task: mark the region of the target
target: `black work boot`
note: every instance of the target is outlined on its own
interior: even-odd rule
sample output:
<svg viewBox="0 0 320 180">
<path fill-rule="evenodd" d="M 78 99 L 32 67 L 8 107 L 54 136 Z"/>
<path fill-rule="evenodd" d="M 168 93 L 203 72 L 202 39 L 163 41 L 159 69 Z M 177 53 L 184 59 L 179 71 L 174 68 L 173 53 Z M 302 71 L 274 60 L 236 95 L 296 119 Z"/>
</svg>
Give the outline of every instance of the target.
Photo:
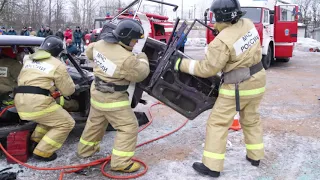
<svg viewBox="0 0 320 180">
<path fill-rule="evenodd" d="M 38 160 L 41 161 L 47 162 L 55 160 L 57 158 L 57 154 L 55 153 L 53 153 L 50 157 L 44 158 L 46 157 L 39 156 L 35 154 L 33 154 L 33 157 Z"/>
<path fill-rule="evenodd" d="M 256 160 L 250 159 L 247 155 L 246 158 L 250 163 L 251 161 L 251 165 L 254 166 L 258 167 L 260 163 L 260 160 Z"/>
<path fill-rule="evenodd" d="M 202 174 L 211 176 L 212 177 L 218 177 L 220 176 L 220 172 L 214 171 L 212 171 L 203 164 L 204 163 L 195 162 L 192 167 L 198 172 Z"/>
</svg>

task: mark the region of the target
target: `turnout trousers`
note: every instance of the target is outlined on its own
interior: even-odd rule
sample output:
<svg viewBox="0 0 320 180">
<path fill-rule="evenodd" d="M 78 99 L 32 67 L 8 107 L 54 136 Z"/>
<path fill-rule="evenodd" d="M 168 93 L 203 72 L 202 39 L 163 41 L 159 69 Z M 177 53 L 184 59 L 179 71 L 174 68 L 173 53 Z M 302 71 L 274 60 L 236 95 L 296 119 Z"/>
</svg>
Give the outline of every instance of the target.
<svg viewBox="0 0 320 180">
<path fill-rule="evenodd" d="M 206 136 L 205 145 L 202 162 L 211 170 L 220 172 L 223 171 L 224 162 L 226 150 L 227 137 L 229 128 L 232 124 L 236 113 L 236 106 L 235 99 L 227 98 L 219 96 L 213 108 L 213 110 L 207 122 L 206 129 Z M 258 109 L 262 98 L 262 97 L 258 97 L 247 99 L 241 99 L 240 102 L 241 109 L 240 112 L 240 122 L 243 130 L 247 152 L 248 157 L 254 160 L 261 160 L 264 156 L 263 132 L 259 114 Z"/>
<path fill-rule="evenodd" d="M 38 123 L 30 139 L 38 143 L 33 152 L 35 154 L 42 157 L 50 157 L 56 150 L 60 149 L 63 143 L 64 143 L 75 124 L 75 121 L 67 111 L 61 108 L 55 111 L 50 113 L 46 116 L 38 119 L 31 120 Z"/>
<path fill-rule="evenodd" d="M 96 152 L 100 150 L 100 143 L 106 131 L 109 122 L 117 131 L 112 152 L 111 163 L 111 168 L 120 168 L 129 166 L 132 162 L 131 158 L 134 156 L 137 141 L 138 127 L 138 122 L 134 113 L 131 108 L 127 108 L 119 110 L 113 111 L 102 111 L 95 108 L 91 106 L 90 112 L 85 129 L 84 130 L 78 145 L 78 156 L 83 157 L 87 157 L 91 156 Z"/>
</svg>

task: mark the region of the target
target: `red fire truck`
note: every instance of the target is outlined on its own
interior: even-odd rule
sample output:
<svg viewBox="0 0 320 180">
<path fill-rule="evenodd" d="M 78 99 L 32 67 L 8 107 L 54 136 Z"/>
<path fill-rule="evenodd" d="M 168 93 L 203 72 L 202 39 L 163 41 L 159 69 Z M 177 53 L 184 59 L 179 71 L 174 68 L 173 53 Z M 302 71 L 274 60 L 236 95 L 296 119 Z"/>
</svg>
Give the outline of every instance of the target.
<svg viewBox="0 0 320 180">
<path fill-rule="evenodd" d="M 151 38 L 164 42 L 168 42 L 173 30 L 173 26 L 174 26 L 173 22 L 168 21 L 169 17 L 150 13 L 144 13 L 148 18 L 150 22 L 151 26 L 151 31 L 149 35 Z M 95 19 L 94 24 L 94 29 L 91 34 L 87 34 L 85 37 L 85 41 L 86 45 L 91 44 L 89 43 L 94 42 L 99 35 L 102 29 L 104 24 L 110 21 L 115 17 L 113 16 L 108 15 L 104 18 L 99 18 Z M 122 19 L 127 18 L 133 19 L 134 17 L 134 12 L 128 8 L 124 8 L 122 11 L 120 8 L 118 12 L 123 11 L 120 16 L 117 17 L 117 21 Z M 146 0 L 149 1 L 154 2 L 171 6 L 175 6 L 174 11 L 176 11 L 178 7 L 178 6 L 160 1 L 152 0 Z M 131 4 L 127 7 L 131 7 L 134 2 L 138 3 L 139 1 L 140 0 L 136 0 Z M 134 18 L 138 20 L 138 15 Z"/>
<path fill-rule="evenodd" d="M 244 17 L 252 20 L 255 26 L 259 33 L 262 47 L 262 54 L 263 56 L 262 61 L 265 69 L 269 68 L 272 62 L 276 60 L 279 61 L 288 62 L 293 54 L 293 50 L 295 42 L 297 42 L 298 22 L 298 5 L 292 4 L 290 0 L 239 0 L 242 10 L 247 12 Z M 214 36 L 210 30 L 207 30 L 207 43 L 209 44 L 214 38 Z M 209 25 L 212 26 L 216 22 L 211 11 L 209 18 L 210 20 Z"/>
</svg>

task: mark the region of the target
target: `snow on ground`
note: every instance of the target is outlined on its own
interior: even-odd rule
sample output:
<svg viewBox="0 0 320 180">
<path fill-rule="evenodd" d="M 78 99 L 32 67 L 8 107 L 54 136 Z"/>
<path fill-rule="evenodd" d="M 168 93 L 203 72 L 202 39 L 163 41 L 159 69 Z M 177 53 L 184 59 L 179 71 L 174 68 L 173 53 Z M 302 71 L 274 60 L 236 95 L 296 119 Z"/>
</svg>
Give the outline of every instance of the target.
<svg viewBox="0 0 320 180">
<path fill-rule="evenodd" d="M 320 80 L 319 76 L 320 62 L 320 54 L 300 51 L 294 51 L 294 57 L 287 63 L 275 63 L 267 72 L 267 90 L 260 107 L 261 117 L 264 128 L 265 157 L 259 168 L 251 166 L 245 159 L 245 148 L 242 131 L 236 132 L 230 131 L 228 138 L 230 143 L 227 148 L 224 170 L 219 179 L 224 180 L 234 179 L 245 180 L 318 180 L 320 176 L 320 132 L 320 101 L 316 99 L 320 96 Z M 159 180 L 208 180 L 212 178 L 200 175 L 192 169 L 192 163 L 201 160 L 205 135 L 205 127 L 210 111 L 203 113 L 194 120 L 189 122 L 185 127 L 176 133 L 166 138 L 137 149 L 136 157 L 147 163 L 149 167 L 147 174 L 137 179 L 146 180 L 154 179 Z M 101 151 L 91 158 L 87 159 L 78 159 L 75 154 L 83 126 L 78 125 L 72 132 L 63 147 L 57 152 L 60 158 L 50 163 L 40 163 L 31 158 L 28 163 L 34 165 L 44 167 L 83 163 L 110 155 L 115 132 L 107 132 L 101 144 Z M 174 129 L 182 124 L 186 119 L 166 106 L 157 106 L 152 110 L 155 119 L 152 125 L 138 135 L 138 143 L 160 136 Z M 58 179 L 59 171 L 34 171 L 15 165 L 8 165 L 3 157 L 0 157 L 0 170 L 6 167 L 13 166 L 15 171 L 21 169 L 25 171 L 19 175 L 18 180 L 30 180 L 37 179 L 54 180 Z M 66 175 L 64 179 L 77 180 L 93 179 L 97 180 L 108 179 L 101 175 L 99 167 L 90 168 L 88 176 L 83 176 L 74 174 Z M 196 48 L 188 47 L 185 52 L 192 57 L 199 59 L 203 58 L 204 54 L 203 48 Z M 138 106 L 136 110 L 147 112 L 149 106 L 157 101 L 144 93 L 144 99 L 148 100 L 148 105 Z"/>
<path fill-rule="evenodd" d="M 186 46 L 193 47 L 205 47 L 207 42 L 206 37 L 206 31 L 204 30 L 191 30 L 189 34 L 187 39 Z"/>
<path fill-rule="evenodd" d="M 206 38 L 188 38 L 186 44 L 185 44 L 186 46 L 199 47 L 205 47 L 207 45 L 207 41 Z"/>
<path fill-rule="evenodd" d="M 310 48 L 317 49 L 317 48 L 320 49 L 320 42 L 319 42 L 316 40 L 309 38 L 300 38 L 299 36 L 297 44 L 296 42 L 295 45 L 295 49 L 299 51 L 309 52 Z"/>
</svg>

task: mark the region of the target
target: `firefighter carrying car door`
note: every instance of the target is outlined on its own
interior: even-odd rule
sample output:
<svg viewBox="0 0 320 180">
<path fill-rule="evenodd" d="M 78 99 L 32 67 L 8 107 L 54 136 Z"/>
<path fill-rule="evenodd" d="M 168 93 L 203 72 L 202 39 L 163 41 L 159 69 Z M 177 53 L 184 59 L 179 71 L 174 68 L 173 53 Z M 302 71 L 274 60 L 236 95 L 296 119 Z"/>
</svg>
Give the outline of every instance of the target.
<svg viewBox="0 0 320 180">
<path fill-rule="evenodd" d="M 149 73 L 149 64 L 148 59 L 145 53 L 141 53 L 136 56 L 132 53 L 133 46 L 136 44 L 137 40 L 143 38 L 144 30 L 139 22 L 131 19 L 124 19 L 117 25 L 116 29 L 103 35 L 101 34 L 103 40 L 90 44 L 87 49 L 86 54 L 90 60 L 94 60 L 94 74 L 96 78 L 91 87 L 91 107 L 89 116 L 78 146 L 78 156 L 82 158 L 89 157 L 100 150 L 100 144 L 108 124 L 109 123 L 117 130 L 111 158 L 111 171 L 133 172 L 139 170 L 141 165 L 131 160 L 134 155 L 137 141 L 138 127 L 138 122 L 130 104 L 127 91 L 130 82 L 139 82 L 145 79 Z"/>
<path fill-rule="evenodd" d="M 237 0 L 215 0 L 211 6 L 211 10 L 214 14 L 216 21 L 215 28 L 220 32 L 209 45 L 205 60 L 198 61 L 173 57 L 175 69 L 186 73 L 205 78 L 213 76 L 222 70 L 224 78 L 224 81 L 220 87 L 219 96 L 214 106 L 211 114 L 207 122 L 206 133 L 206 140 L 203 155 L 202 163 L 194 162 L 193 167 L 197 172 L 214 177 L 218 177 L 223 169 L 225 155 L 228 130 L 232 123 L 237 111 L 240 111 L 241 123 L 244 133 L 247 152 L 246 158 L 253 166 L 258 166 L 260 161 L 264 156 L 263 134 L 258 109 L 263 95 L 265 91 L 266 79 L 266 75 L 261 62 L 261 47 L 258 33 L 253 23 L 249 19 L 240 18 L 244 15 Z M 240 97 L 236 98 L 237 93 Z"/>
<path fill-rule="evenodd" d="M 21 119 L 37 122 L 38 124 L 30 139 L 35 142 L 36 146 L 33 152 L 35 158 L 42 161 L 51 161 L 57 158 L 56 150 L 60 149 L 70 132 L 73 128 L 75 123 L 73 119 L 68 112 L 55 102 L 54 98 L 49 94 L 58 89 L 64 97 L 71 96 L 75 91 L 75 86 L 70 76 L 67 71 L 65 64 L 56 58 L 63 50 L 63 43 L 57 36 L 48 36 L 41 45 L 38 51 L 31 55 L 25 58 L 24 66 L 23 67 L 18 78 L 18 87 L 14 90 L 15 96 L 14 101 L 19 115 Z"/>
</svg>

